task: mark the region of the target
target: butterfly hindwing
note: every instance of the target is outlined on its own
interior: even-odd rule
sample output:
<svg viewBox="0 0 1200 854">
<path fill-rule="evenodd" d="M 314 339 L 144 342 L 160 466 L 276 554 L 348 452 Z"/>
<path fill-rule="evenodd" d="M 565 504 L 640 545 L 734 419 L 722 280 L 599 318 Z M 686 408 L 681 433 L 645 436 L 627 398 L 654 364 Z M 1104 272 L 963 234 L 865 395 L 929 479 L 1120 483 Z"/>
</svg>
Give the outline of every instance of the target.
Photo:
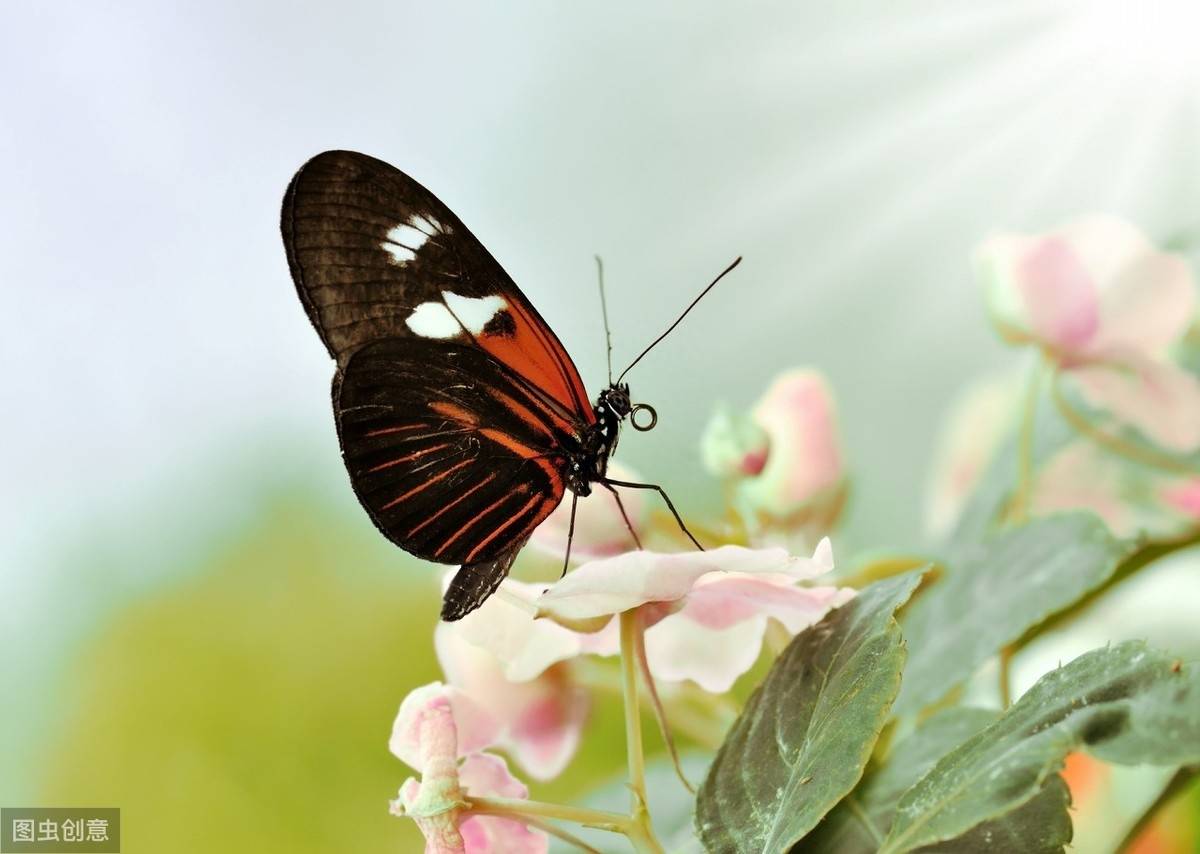
<svg viewBox="0 0 1200 854">
<path fill-rule="evenodd" d="M 296 173 L 284 197 L 282 231 L 291 273 L 309 316 L 332 356 L 344 367 L 359 347 L 385 338 L 414 338 L 471 345 L 488 353 L 560 409 L 560 418 L 591 423 L 595 418 L 578 372 L 559 340 L 493 257 L 446 206 L 416 181 L 383 161 L 353 152 L 331 151 L 315 156 Z"/>
<path fill-rule="evenodd" d="M 441 618 L 447 622 L 458 620 L 480 606 L 499 586 L 508 573 L 518 553 L 525 544 L 526 540 L 522 540 L 507 551 L 492 559 L 464 565 L 452 578 L 443 598 Z"/>
<path fill-rule="evenodd" d="M 334 408 L 344 457 L 356 495 L 381 531 L 394 542 L 419 557 L 437 562 L 470 564 L 493 561 L 524 540 L 560 501 L 564 492 L 564 451 L 579 439 L 556 423 L 550 406 L 487 354 L 472 346 L 412 338 L 390 338 L 365 345 L 352 355 L 334 383 Z"/>
</svg>

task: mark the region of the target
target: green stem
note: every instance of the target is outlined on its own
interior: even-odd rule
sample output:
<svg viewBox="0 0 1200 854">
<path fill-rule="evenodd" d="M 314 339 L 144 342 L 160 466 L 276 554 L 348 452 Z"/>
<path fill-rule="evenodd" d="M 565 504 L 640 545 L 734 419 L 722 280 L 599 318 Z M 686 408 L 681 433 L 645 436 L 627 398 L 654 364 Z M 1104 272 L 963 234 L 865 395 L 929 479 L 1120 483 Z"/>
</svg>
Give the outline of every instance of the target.
<svg viewBox="0 0 1200 854">
<path fill-rule="evenodd" d="M 599 850 L 578 837 L 548 821 L 533 817 L 525 816 L 522 820 L 529 827 L 536 828 L 588 854 L 604 854 Z"/>
<path fill-rule="evenodd" d="M 677 689 L 678 693 L 668 699 L 671 721 L 675 729 L 697 743 L 715 752 L 723 742 L 726 731 L 738 713 L 735 707 L 731 715 L 724 707 L 719 708 L 700 698 L 703 692 L 698 688 L 691 692 L 689 683 L 682 683 Z M 602 665 L 585 662 L 576 662 L 574 671 L 578 682 L 588 687 L 610 694 L 622 694 L 621 680 L 618 672 Z M 643 705 L 651 711 L 649 698 L 642 698 Z"/>
<path fill-rule="evenodd" d="M 1115 851 L 1124 852 L 1131 850 L 1138 838 L 1161 812 L 1169 804 L 1186 791 L 1200 773 L 1200 766 L 1182 766 L 1166 785 L 1155 800 L 1142 814 L 1134 825 L 1127 833 Z"/>
<path fill-rule="evenodd" d="M 1015 649 L 1011 644 L 1000 649 L 998 664 L 999 673 L 998 678 L 999 697 L 1002 709 L 1007 710 L 1011 705 L 1011 664 Z"/>
<path fill-rule="evenodd" d="M 534 825 L 544 830 L 548 828 L 546 821 L 550 819 L 574 822 L 584 826 L 625 835 L 639 854 L 664 854 L 647 821 L 642 821 L 635 815 L 631 816 L 585 808 L 521 799 L 486 797 L 467 797 L 464 802 L 472 814 L 502 816 Z M 555 828 L 555 835 L 588 850 L 586 844 L 569 834 Z"/>
<path fill-rule="evenodd" d="M 568 805 L 556 804 L 517 798 L 479 797 L 470 796 L 465 799 L 471 813 L 522 818 L 551 819 L 568 821 L 590 827 L 621 833 L 627 833 L 632 819 L 621 814 Z"/>
<path fill-rule="evenodd" d="M 1027 520 L 1033 485 L 1034 451 L 1034 439 L 1037 404 L 1040 393 L 1043 373 L 1043 363 L 1040 359 L 1034 366 L 1029 380 L 1020 429 L 1018 449 L 1018 477 L 1017 488 L 1011 508 L 1012 519 L 1018 523 Z"/>
<path fill-rule="evenodd" d="M 645 764 L 641 724 L 641 706 L 638 690 L 638 671 L 636 657 L 638 633 L 641 629 L 640 615 L 635 608 L 620 614 L 620 646 L 629 785 L 632 794 L 630 825 L 625 832 L 636 850 L 642 854 L 662 854 L 663 848 L 655 837 L 648 812 L 645 779 Z"/>
<path fill-rule="evenodd" d="M 1086 416 L 1073 406 L 1062 392 L 1059 373 L 1055 375 L 1052 385 L 1052 399 L 1058 411 L 1074 430 L 1111 453 L 1136 463 L 1175 474 L 1194 477 L 1200 470 L 1178 459 L 1132 443 L 1115 434 L 1107 432 L 1093 424 Z"/>
</svg>

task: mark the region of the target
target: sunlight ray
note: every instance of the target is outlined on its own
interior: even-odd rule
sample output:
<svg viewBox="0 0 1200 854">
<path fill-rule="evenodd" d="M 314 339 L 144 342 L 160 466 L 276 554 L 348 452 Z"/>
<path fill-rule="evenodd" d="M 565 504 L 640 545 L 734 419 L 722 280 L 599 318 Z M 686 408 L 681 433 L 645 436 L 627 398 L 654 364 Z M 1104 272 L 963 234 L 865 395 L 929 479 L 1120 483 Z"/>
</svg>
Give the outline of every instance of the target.
<svg viewBox="0 0 1200 854">
<path fill-rule="evenodd" d="M 768 218 L 794 206 L 797 199 L 814 197 L 849 180 L 861 179 L 860 173 L 871 163 L 882 169 L 895 159 L 899 147 L 919 144 L 935 127 L 960 128 L 979 114 L 1003 112 L 1006 101 L 1045 97 L 1040 89 L 1062 71 L 1065 61 L 1053 51 L 1053 35 L 1042 35 L 1013 53 L 1003 56 L 989 67 L 959 76 L 937 93 L 924 92 L 907 103 L 874 113 L 872 125 L 886 129 L 857 144 L 846 145 L 844 138 L 829 145 L 838 151 L 825 159 L 814 153 L 810 159 L 811 167 L 800 172 L 796 178 L 763 188 L 753 211 L 745 212 L 749 216 Z M 914 111 L 912 104 L 927 104 L 924 108 Z"/>
<path fill-rule="evenodd" d="M 856 27 L 841 35 L 826 36 L 820 44 L 799 54 L 791 42 L 766 53 L 754 68 L 765 85 L 784 80 L 803 79 L 806 75 L 819 74 L 824 77 L 837 78 L 849 71 L 892 65 L 901 66 L 945 52 L 949 48 L 984 42 L 992 43 L 1007 36 L 1009 30 L 1037 26 L 1047 7 L 1039 0 L 1026 0 L 1000 5 L 957 6 L 934 17 L 924 14 L 916 15 L 901 24 L 864 32 Z"/>
<path fill-rule="evenodd" d="M 1131 208 L 1133 202 L 1156 189 L 1162 169 L 1159 157 L 1177 104 L 1165 93 L 1158 93 L 1142 104 L 1141 109 L 1131 117 L 1129 142 L 1119 163 L 1113 164 L 1116 168 L 1111 181 L 1102 198 L 1106 207 L 1119 211 Z"/>
<path fill-rule="evenodd" d="M 919 192 L 897 196 L 875 209 L 874 216 L 845 240 L 822 248 L 821 253 L 807 267 L 804 273 L 807 278 L 838 279 L 869 256 L 878 244 L 891 238 L 908 222 L 918 218 L 917 213 L 927 214 L 930 210 L 946 203 L 948 188 L 965 181 L 972 172 L 982 169 L 990 159 L 1005 155 L 1023 135 L 1034 132 L 1075 97 L 1078 91 L 1087 87 L 1087 76 L 1079 72 L 1064 86 L 1061 78 L 1056 92 L 1045 94 L 990 139 L 969 149 L 955 161 L 938 165 L 936 173 L 923 183 Z"/>
</svg>

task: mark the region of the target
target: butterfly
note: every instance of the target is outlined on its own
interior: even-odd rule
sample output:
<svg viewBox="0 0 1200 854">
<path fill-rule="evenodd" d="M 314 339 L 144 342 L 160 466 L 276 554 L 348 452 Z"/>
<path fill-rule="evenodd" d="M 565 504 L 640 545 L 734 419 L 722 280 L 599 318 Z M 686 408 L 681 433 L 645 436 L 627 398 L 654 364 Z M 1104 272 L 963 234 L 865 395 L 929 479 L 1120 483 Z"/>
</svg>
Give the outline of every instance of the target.
<svg viewBox="0 0 1200 854">
<path fill-rule="evenodd" d="M 613 480 L 606 473 L 625 418 L 638 430 L 652 429 L 658 417 L 649 405 L 632 403 L 628 384 L 611 378 L 611 342 L 609 384 L 591 404 L 577 368 L 559 339 L 504 270 L 452 211 L 418 182 L 385 162 L 353 151 L 327 151 L 312 158 L 296 172 L 283 198 L 281 230 L 291 275 L 309 318 L 336 364 L 331 395 L 338 438 L 353 490 L 377 528 L 402 549 L 424 560 L 461 566 L 443 595 L 442 620 L 458 620 L 479 606 L 496 590 L 534 529 L 572 492 L 570 531 L 574 528 L 575 502 L 598 484 L 618 496 L 615 486 L 658 490 L 689 539 L 699 548 L 661 486 Z M 680 323 L 683 315 L 643 355 Z"/>
</svg>

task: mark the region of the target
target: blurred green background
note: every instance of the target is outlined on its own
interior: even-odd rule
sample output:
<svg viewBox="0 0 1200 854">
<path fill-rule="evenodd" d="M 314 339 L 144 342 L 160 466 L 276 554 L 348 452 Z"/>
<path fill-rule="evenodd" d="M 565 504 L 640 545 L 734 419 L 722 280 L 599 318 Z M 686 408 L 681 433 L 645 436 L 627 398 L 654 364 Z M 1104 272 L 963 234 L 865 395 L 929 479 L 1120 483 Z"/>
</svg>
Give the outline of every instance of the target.
<svg viewBox="0 0 1200 854">
<path fill-rule="evenodd" d="M 1165 3 L 1132 17 L 1114 2 L 684 3 L 160 3 L 134 1 L 5 5 L 0 26 L 0 147 L 6 180 L 0 199 L 0 278 L 5 308 L 0 558 L 0 803 L 121 806 L 127 852 L 408 851 L 419 843 L 385 808 L 408 771 L 385 750 L 398 702 L 411 687 L 437 677 L 431 639 L 437 597 L 435 573 L 382 541 L 354 501 L 340 464 L 328 401 L 331 366 L 294 295 L 277 232 L 278 205 L 293 170 L 323 148 L 356 148 L 392 162 L 429 186 L 480 236 L 567 343 L 592 390 L 600 387 L 604 351 L 591 255 L 605 256 L 617 362 L 626 361 L 737 254 L 747 260 L 631 378 L 635 395 L 659 408 L 660 428 L 621 443 L 621 459 L 668 486 L 690 516 L 714 511 L 719 492 L 698 468 L 696 440 L 716 402 L 747 405 L 779 369 L 810 363 L 828 374 L 835 389 L 855 488 L 839 555 L 874 546 L 921 547 L 921 496 L 941 414 L 964 381 L 1012 361 L 988 331 L 968 257 L 991 228 L 1039 229 L 1091 209 L 1122 213 L 1162 239 L 1196 231 L 1200 176 L 1197 69 L 1186 44 L 1189 5 Z M 539 795 L 571 796 L 613 769 L 618 723 L 601 707 L 597 732 L 564 778 Z"/>
</svg>

